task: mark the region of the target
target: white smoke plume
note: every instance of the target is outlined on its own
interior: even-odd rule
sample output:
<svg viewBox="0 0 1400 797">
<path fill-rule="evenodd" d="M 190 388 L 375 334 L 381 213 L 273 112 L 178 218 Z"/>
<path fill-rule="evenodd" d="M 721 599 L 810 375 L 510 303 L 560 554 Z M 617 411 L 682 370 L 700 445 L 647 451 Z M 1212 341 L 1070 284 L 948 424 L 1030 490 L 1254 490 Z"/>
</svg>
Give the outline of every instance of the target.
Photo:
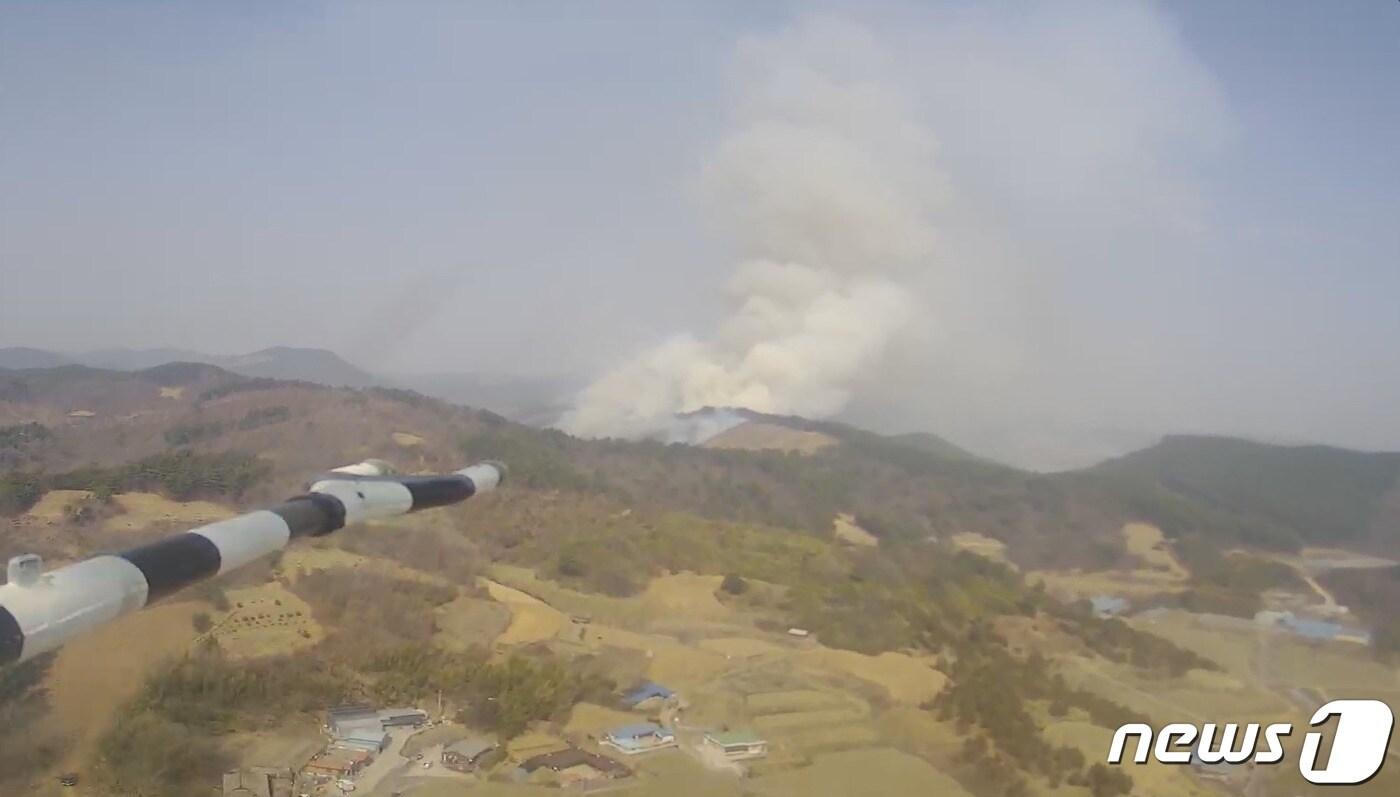
<svg viewBox="0 0 1400 797">
<path fill-rule="evenodd" d="M 880 49 L 867 32 L 835 20 L 817 20 L 774 37 L 743 42 L 736 57 L 732 132 L 721 141 L 702 174 L 703 193 L 743 258 L 726 284 L 731 313 L 706 338 L 684 333 L 644 351 L 588 386 L 560 421 L 561 428 L 581 436 L 676 436 L 675 416 L 709 406 L 818 417 L 835 414 L 847 404 L 860 373 L 877 361 L 890 341 L 923 313 L 905 279 L 934 256 L 937 240 L 930 218 L 944 195 L 945 180 L 935 164 L 935 142 L 888 79 Z"/>
</svg>

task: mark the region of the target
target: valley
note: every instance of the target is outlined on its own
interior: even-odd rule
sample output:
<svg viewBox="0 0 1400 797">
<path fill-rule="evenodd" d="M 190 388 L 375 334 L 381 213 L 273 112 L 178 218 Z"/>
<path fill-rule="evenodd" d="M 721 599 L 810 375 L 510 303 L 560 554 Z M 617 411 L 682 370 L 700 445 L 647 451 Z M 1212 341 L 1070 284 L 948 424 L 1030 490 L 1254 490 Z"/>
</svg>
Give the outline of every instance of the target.
<svg viewBox="0 0 1400 797">
<path fill-rule="evenodd" d="M 1266 515 L 1253 504 L 1194 506 L 1181 493 L 1132 508 L 1149 486 L 1081 473 L 1049 478 L 823 423 L 734 435 L 720 448 L 578 440 L 411 394 L 252 380 L 200 365 L 134 375 L 83 371 L 6 372 L 0 418 L 49 430 L 6 448 L 4 555 L 38 551 L 53 565 L 204 523 L 290 494 L 324 468 L 376 455 L 411 471 L 436 471 L 473 458 L 501 457 L 513 468 L 507 487 L 456 509 L 348 528 L 119 623 L 31 667 L 34 685 L 16 690 L 0 708 L 33 733 L 0 737 L 25 762 L 8 781 L 42 795 L 184 794 L 231 768 L 301 769 L 328 742 L 318 717 L 341 702 L 421 706 L 451 738 L 490 731 L 510 744 L 492 767 L 456 779 L 386 751 L 386 775 L 364 793 L 439 796 L 555 794 L 551 779 L 511 775 L 529 757 L 568 747 L 609 756 L 600 740 L 614 728 L 656 721 L 677 735 L 677 746 L 625 759 L 630 774 L 608 786 L 635 795 L 951 794 L 1146 795 L 1311 794 L 1286 768 L 1221 770 L 1146 765 L 1119 777 L 1099 762 L 1115 725 L 1128 721 L 1302 722 L 1325 699 L 1359 695 L 1400 702 L 1400 670 L 1379 646 L 1307 635 L 1314 626 L 1280 624 L 1283 615 L 1369 631 L 1377 613 L 1330 585 L 1329 574 L 1349 565 L 1385 574 L 1394 533 L 1371 530 L 1333 545 L 1282 550 L 1250 544 L 1235 521 Z M 704 735 L 746 733 L 767 745 L 760 758 L 716 765 Z M 622 696 L 648 682 L 676 695 L 657 710 L 628 707 Z M 1398 773 L 1388 770 L 1357 793 L 1391 794 Z M 183 752 L 157 767 L 146 754 L 173 743 Z M 73 789 L 56 783 L 68 771 L 81 775 Z"/>
</svg>

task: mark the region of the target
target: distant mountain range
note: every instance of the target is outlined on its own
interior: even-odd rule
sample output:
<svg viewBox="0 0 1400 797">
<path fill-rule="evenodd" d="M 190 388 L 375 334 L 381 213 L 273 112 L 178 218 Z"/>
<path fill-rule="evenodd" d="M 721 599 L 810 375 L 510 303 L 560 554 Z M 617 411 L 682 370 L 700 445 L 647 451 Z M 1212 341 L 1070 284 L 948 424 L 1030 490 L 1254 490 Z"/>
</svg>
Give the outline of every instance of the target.
<svg viewBox="0 0 1400 797">
<path fill-rule="evenodd" d="M 245 376 L 305 381 L 332 386 L 359 387 L 389 383 L 348 362 L 333 352 L 323 349 L 277 346 L 242 355 L 224 356 L 174 348 L 133 349 L 115 348 L 68 354 L 30 348 L 0 348 L 0 368 L 16 369 L 56 367 L 64 365 L 78 365 L 119 371 L 138 371 L 173 362 L 207 363 Z"/>
<path fill-rule="evenodd" d="M 879 435 L 844 423 L 759 414 L 742 409 L 704 409 L 688 417 L 697 423 L 713 415 L 733 416 L 689 442 L 698 443 L 743 421 L 831 437 L 882 461 L 918 471 L 933 469 L 991 481 L 1028 479 L 1054 488 L 1034 500 L 1071 507 L 1076 501 L 1112 504 L 1164 528 L 1170 536 L 1205 531 L 1244 543 L 1270 547 L 1306 544 L 1353 544 L 1366 548 L 1400 552 L 1400 453 L 1367 453 L 1323 446 L 1279 446 L 1226 437 L 1168 436 L 1156 444 L 1089 468 L 1039 477 L 984 459 L 934 434 Z M 242 355 L 211 355 L 177 348 L 111 349 L 79 353 L 61 353 L 25 347 L 0 348 L 0 369 L 48 369 L 74 365 L 123 372 L 144 372 L 173 363 L 203 363 L 242 376 L 351 387 L 378 386 L 410 390 L 451 403 L 486 409 L 530 426 L 546 426 L 557 417 L 573 386 L 567 382 L 483 374 L 376 375 L 325 349 L 278 346 Z M 743 445 L 753 447 L 761 434 Z"/>
<path fill-rule="evenodd" d="M 675 504 L 703 510 L 689 481 L 716 478 L 733 492 L 706 487 L 701 496 L 716 509 L 730 501 L 751 501 L 751 518 L 822 529 L 835 511 L 852 512 L 864 518 L 862 525 L 900 529 L 916 537 L 974 528 L 1016 546 L 1027 562 L 1092 562 L 1098 543 L 1113 538 L 1124 519 L 1157 524 L 1172 539 L 1203 536 L 1231 545 L 1290 550 L 1301 545 L 1338 546 L 1388 555 L 1400 554 L 1400 453 L 1369 453 L 1322 446 L 1279 446 L 1226 437 L 1177 436 L 1090 468 L 1051 474 L 1035 473 L 988 461 L 932 434 L 882 435 L 843 423 L 761 414 L 744 409 L 705 409 L 687 416 L 699 426 L 714 415 L 711 433 L 688 438 L 694 444 L 728 431 L 731 436 L 707 455 L 660 444 L 578 440 L 554 432 L 495 422 L 481 442 L 480 455 L 508 457 L 523 480 L 556 481 L 567 462 L 568 483 L 584 484 L 601 470 L 611 473 L 615 488 L 640 495 L 663 491 Z M 32 349 L 0 349 L 0 394 L 0 426 L 34 420 L 66 431 L 75 410 L 94 412 L 99 419 L 139 417 L 153 405 L 163 409 L 151 424 L 182 407 L 175 398 L 152 397 L 152 382 L 190 401 L 250 377 L 297 382 L 305 412 L 333 418 L 342 409 L 333 392 L 313 384 L 412 387 L 405 377 L 381 379 L 324 350 L 277 347 L 238 357 L 211 357 L 212 364 L 178 362 L 132 371 L 114 368 L 196 353 L 168 350 L 68 356 Z M 502 414 L 510 383 L 443 377 L 417 392 Z M 407 399 L 394 405 L 397 416 L 379 419 L 383 434 L 407 429 L 421 437 L 428 427 L 408 415 L 419 403 Z M 109 420 L 83 421 L 70 449 L 93 457 L 100 447 L 77 443 Z M 675 485 L 667 450 L 697 468 Z M 277 459 L 290 462 L 300 455 L 294 441 L 261 440 L 259 446 L 286 447 Z M 280 382 L 238 387 L 246 397 Z M 35 462 L 45 468 L 74 467 L 81 462 Z M 131 455 L 114 437 L 110 456 Z M 540 396 L 547 386 L 537 383 L 523 385 Z M 315 445 L 330 453 L 335 446 L 318 438 Z M 442 428 L 437 435 L 447 441 L 458 433 Z M 191 414 L 182 424 L 209 423 Z M 248 412 L 247 406 L 231 405 L 225 412 Z M 170 429 L 152 429 L 156 439 Z M 82 366 L 80 360 L 109 367 Z"/>
<path fill-rule="evenodd" d="M 494 374 L 453 373 L 376 375 L 349 362 L 333 351 L 317 348 L 278 346 L 240 355 L 216 355 L 170 347 L 140 349 L 114 348 L 72 353 L 63 353 L 27 347 L 0 348 L 0 369 L 52 368 L 70 365 L 121 371 L 140 371 L 174 362 L 205 363 L 244 376 L 308 382 L 335 387 L 357 387 L 378 386 L 408 389 L 449 402 L 485 408 L 527 424 L 543 425 L 555 419 L 563 408 L 563 400 L 574 386 L 568 381 Z"/>
</svg>

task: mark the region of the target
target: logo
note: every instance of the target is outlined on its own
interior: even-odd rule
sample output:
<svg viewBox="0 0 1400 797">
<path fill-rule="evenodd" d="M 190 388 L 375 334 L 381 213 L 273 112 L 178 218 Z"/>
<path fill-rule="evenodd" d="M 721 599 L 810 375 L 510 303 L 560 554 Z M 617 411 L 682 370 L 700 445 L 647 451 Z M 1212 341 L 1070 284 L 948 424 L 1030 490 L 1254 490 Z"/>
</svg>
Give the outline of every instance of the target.
<svg viewBox="0 0 1400 797">
<path fill-rule="evenodd" d="M 1130 736 L 1138 740 L 1132 759 L 1134 763 L 1146 763 L 1150 754 L 1159 762 L 1167 764 L 1189 764 L 1196 761 L 1206 764 L 1242 764 L 1251 761 L 1262 766 L 1280 763 L 1285 755 L 1282 740 L 1294 732 L 1291 724 L 1201 725 L 1173 723 L 1164 726 L 1158 734 L 1147 724 L 1125 724 L 1115 732 L 1107 758 L 1108 764 L 1121 764 Z M 1386 703 L 1374 700 L 1335 700 L 1324 705 L 1313 714 L 1308 726 L 1316 728 L 1325 725 L 1334 717 L 1338 718 L 1326 766 L 1318 767 L 1318 760 L 1324 736 L 1323 732 L 1311 731 L 1305 735 L 1298 765 L 1300 773 L 1311 783 L 1321 785 L 1355 785 L 1365 783 L 1379 773 L 1385 762 L 1394 725 L 1393 713 Z M 1258 749 L 1262 737 L 1264 750 Z"/>
</svg>

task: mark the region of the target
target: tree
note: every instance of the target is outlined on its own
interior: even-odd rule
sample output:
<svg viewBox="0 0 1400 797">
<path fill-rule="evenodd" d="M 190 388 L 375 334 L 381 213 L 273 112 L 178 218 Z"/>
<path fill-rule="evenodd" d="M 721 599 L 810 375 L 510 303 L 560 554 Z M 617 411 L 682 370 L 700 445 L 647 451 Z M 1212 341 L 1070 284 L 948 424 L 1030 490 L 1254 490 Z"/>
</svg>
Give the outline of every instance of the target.
<svg viewBox="0 0 1400 797">
<path fill-rule="evenodd" d="M 1113 797 L 1130 794 L 1133 787 L 1133 779 L 1120 769 L 1116 769 L 1108 767 L 1102 763 L 1096 763 L 1086 771 L 1087 785 L 1094 797 Z"/>
<path fill-rule="evenodd" d="M 737 596 L 746 593 L 749 588 L 748 582 L 737 574 L 731 573 L 725 576 L 721 584 L 721 589 L 728 594 Z"/>
</svg>

